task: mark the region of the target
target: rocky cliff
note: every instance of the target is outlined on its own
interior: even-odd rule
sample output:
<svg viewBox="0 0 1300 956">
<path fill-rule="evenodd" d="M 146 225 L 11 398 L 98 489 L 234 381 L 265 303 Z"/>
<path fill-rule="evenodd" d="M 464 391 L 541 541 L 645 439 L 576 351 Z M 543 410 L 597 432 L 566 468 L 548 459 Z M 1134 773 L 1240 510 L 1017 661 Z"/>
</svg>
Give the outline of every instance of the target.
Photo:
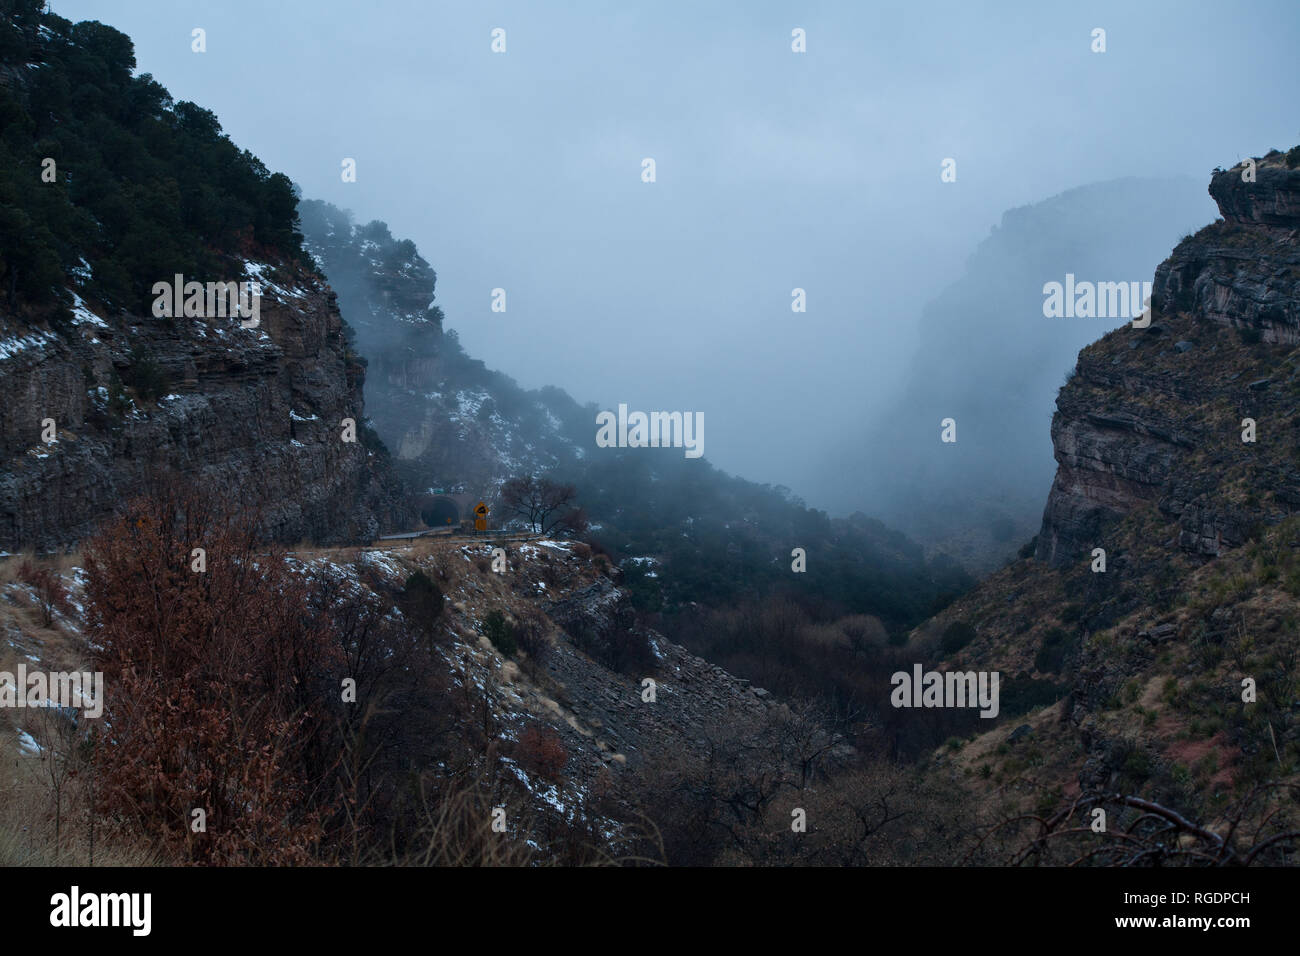
<svg viewBox="0 0 1300 956">
<path fill-rule="evenodd" d="M 1128 178 L 1090 184 L 1006 213 L 970 256 L 963 274 L 926 304 L 922 313 L 923 336 L 900 394 L 882 408 L 861 442 L 844 449 L 832 467 L 863 475 L 853 506 L 869 500 L 873 510 L 931 549 L 945 551 L 970 569 L 984 574 L 1002 565 L 1041 524 L 1043 499 L 1056 472 L 1047 422 L 1064 373 L 1073 365 L 1079 349 L 1125 321 L 1121 318 L 1044 318 L 1042 286 L 1072 274 L 1083 280 L 1146 280 L 1180 235 L 1206 221 L 1213 209 L 1200 183 L 1189 176 L 1158 179 Z M 958 442 L 938 442 L 939 423 L 950 416 L 958 423 Z M 894 450 L 888 469 L 871 460 L 881 447 Z"/>
<path fill-rule="evenodd" d="M 1003 676 L 1001 725 L 952 747 L 935 766 L 987 780 L 990 790 L 1025 805 L 1085 808 L 1127 793 L 1214 823 L 1293 813 L 1284 788 L 1296 786 L 1300 755 L 1300 453 L 1299 242 L 1300 149 L 1258 159 L 1253 183 L 1243 167 L 1215 172 L 1210 188 L 1224 218 L 1185 238 L 1155 273 L 1150 328 L 1120 327 L 1081 352 L 1074 377 L 1061 389 L 1051 430 L 1059 466 L 1036 544 L 913 635 L 914 642 L 960 621 L 978 636 L 950 658 L 951 666 L 998 670 Z M 1131 812 L 1111 801 L 1110 812 Z"/>
<path fill-rule="evenodd" d="M 0 551 L 45 550 L 75 543 L 124 502 L 167 474 L 259 512 L 266 533 L 282 540 L 368 540 L 390 521 L 408 522 L 381 443 L 363 421 L 364 364 L 352 353 L 334 296 L 301 249 L 296 196 L 290 181 L 229 140 L 214 114 L 192 103 L 177 102 L 147 74 L 137 75 L 131 39 L 100 22 L 71 23 L 33 2 L 21 2 L 0 18 L 0 451 Z M 246 283 L 242 303 L 252 314 L 235 317 L 229 299 L 218 304 L 211 283 Z M 157 286 L 184 285 L 184 299 L 164 308 Z M 190 283 L 198 283 L 208 295 L 189 299 Z"/>
<path fill-rule="evenodd" d="M 1122 328 L 1080 353 L 1075 377 L 1061 390 L 1051 428 L 1058 470 L 1046 507 L 1037 546 L 1037 556 L 1058 567 L 1106 544 L 1104 528 L 1143 503 L 1157 503 L 1179 548 L 1205 558 L 1242 544 L 1254 522 L 1276 522 L 1300 505 L 1300 477 L 1295 456 L 1296 401 L 1300 390 L 1293 358 L 1273 347 L 1300 343 L 1300 242 L 1300 169 L 1295 166 L 1280 153 L 1259 160 L 1252 183 L 1245 166 L 1215 173 L 1209 189 L 1224 218 L 1183 240 L 1157 271 L 1153 287 L 1153 319 L 1149 329 Z"/>
<path fill-rule="evenodd" d="M 548 472 L 581 460 L 593 440 L 592 416 L 558 388 L 524 391 L 509 377 L 464 354 L 453 331 L 444 331 L 442 310 L 433 303 L 437 275 L 410 240 L 396 240 L 383 222 L 354 223 L 349 214 L 319 200 L 306 200 L 301 205 L 306 248 L 329 277 L 355 333 L 355 349 L 367 359 L 366 404 L 378 434 L 392 452 L 396 470 L 419 492 L 442 490 L 489 498 L 503 481 L 518 474 Z"/>
<path fill-rule="evenodd" d="M 403 513 L 382 445 L 366 436 L 361 390 L 365 369 L 345 350 L 342 316 L 318 275 L 250 262 L 247 269 L 264 277 L 258 329 L 242 329 L 239 318 L 168 319 L 96 312 L 79 300 L 71 323 L 28 325 L 13 315 L 0 315 L 0 375 L 6 396 L 0 415 L 0 550 L 51 549 L 77 541 L 150 480 L 167 471 L 223 493 L 260 512 L 267 533 L 281 540 L 368 540 L 393 523 L 412 520 Z M 344 441 L 343 419 L 355 420 L 357 441 Z"/>
</svg>

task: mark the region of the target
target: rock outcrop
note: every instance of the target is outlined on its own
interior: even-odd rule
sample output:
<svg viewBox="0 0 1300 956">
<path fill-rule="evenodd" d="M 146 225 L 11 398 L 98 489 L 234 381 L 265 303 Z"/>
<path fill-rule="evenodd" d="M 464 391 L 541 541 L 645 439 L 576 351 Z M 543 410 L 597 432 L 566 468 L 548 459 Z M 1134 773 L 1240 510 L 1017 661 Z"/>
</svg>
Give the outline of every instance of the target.
<svg viewBox="0 0 1300 956">
<path fill-rule="evenodd" d="M 1243 543 L 1256 522 L 1274 522 L 1294 510 L 1300 497 L 1300 479 L 1293 454 L 1298 386 L 1295 362 L 1274 347 L 1300 343 L 1300 172 L 1280 152 L 1257 162 L 1253 183 L 1245 166 L 1215 173 L 1209 189 L 1225 218 L 1184 239 L 1156 272 L 1152 295 L 1153 321 L 1148 329 L 1123 327 L 1081 352 L 1074 378 L 1061 389 L 1051 429 L 1058 469 L 1045 511 L 1036 551 L 1038 558 L 1060 567 L 1106 544 L 1105 529 L 1143 503 L 1157 502 L 1161 513 L 1178 524 L 1172 539 L 1184 552 L 1208 558 Z"/>
<path fill-rule="evenodd" d="M 1225 219 L 1180 246 L 1157 273 L 1152 297 L 1165 309 L 1188 311 L 1217 323 L 1257 330 L 1265 342 L 1300 344 L 1300 245 L 1296 241 L 1300 220 L 1300 167 L 1290 169 L 1280 157 L 1259 161 L 1253 183 L 1241 179 L 1249 171 L 1241 167 L 1215 173 L 1209 189 Z"/>
<path fill-rule="evenodd" d="M 443 311 L 433 303 L 437 274 L 409 240 L 396 240 L 384 223 L 355 224 L 349 214 L 317 199 L 301 203 L 305 247 L 328 275 L 355 335 L 355 348 L 368 359 L 365 400 L 377 433 L 392 452 L 397 473 L 419 492 L 462 492 L 489 499 L 501 482 L 518 474 L 544 472 L 579 461 L 594 441 L 591 419 L 568 395 L 553 387 L 527 392 L 504 374 L 490 370 L 462 350 L 454 331 L 443 331 Z"/>
<path fill-rule="evenodd" d="M 383 446 L 363 418 L 364 365 L 348 344 L 347 326 L 321 273 L 305 263 L 293 183 L 223 135 L 217 116 L 193 103 L 175 100 L 149 74 L 137 74 L 131 38 L 99 22 L 73 23 L 28 0 L 7 6 L 0 23 L 0 277 L 0 551 L 47 550 L 74 544 L 150 483 L 169 478 L 257 514 L 265 534 L 283 540 L 366 541 L 391 522 L 411 526 Z M 182 286 L 173 296 L 159 297 L 159 284 Z"/>
<path fill-rule="evenodd" d="M 1178 809 L 1190 819 L 1221 820 L 1226 806 L 1249 808 L 1239 833 L 1279 823 L 1293 831 L 1292 801 L 1278 785 L 1300 752 L 1296 641 L 1300 610 L 1300 348 L 1297 190 L 1300 149 L 1255 161 L 1255 182 L 1244 167 L 1215 173 L 1210 189 L 1225 217 L 1182 241 L 1155 274 L 1151 327 L 1117 329 L 1081 352 L 1075 374 L 1061 390 L 1051 432 L 1059 465 L 1033 559 L 1014 562 L 994 573 L 918 631 L 922 638 L 964 621 L 978 636 L 948 658 L 951 667 L 1002 673 L 1000 724 L 952 750 L 954 769 L 978 788 L 987 779 L 988 800 L 1018 793 L 1025 809 L 1054 805 L 1067 815 L 1122 792 Z M 1022 716 L 1033 731 L 1032 743 L 1011 739 Z M 1094 549 L 1105 550 L 1105 567 L 1093 558 Z"/>
<path fill-rule="evenodd" d="M 1147 279 L 1181 235 L 1205 222 L 1213 208 L 1200 183 L 1189 176 L 1154 179 L 1127 178 L 1091 184 L 1009 212 L 969 257 L 964 274 L 937 294 L 921 311 L 924 332 L 900 392 L 878 412 L 862 441 L 848 446 L 828 472 L 860 473 L 851 493 L 827 488 L 825 504 L 856 505 L 863 500 L 932 552 L 943 551 L 980 575 L 1002 566 L 1039 527 L 1044 499 L 1056 470 L 1045 424 L 1065 371 L 1074 365 L 1078 351 L 1124 319 L 1046 318 L 1043 313 L 1043 284 L 1073 275 L 1081 281 Z M 959 441 L 948 444 L 934 439 L 947 416 L 958 422 Z M 885 448 L 891 449 L 888 468 L 875 458 Z"/>
<path fill-rule="evenodd" d="M 388 470 L 386 452 L 364 427 L 362 396 L 364 368 L 346 349 L 343 322 L 333 296 L 315 273 L 251 264 L 264 280 L 258 328 L 242 329 L 239 318 L 158 318 L 127 314 L 99 316 L 79 300 L 71 323 L 32 327 L 12 315 L 0 316 L 0 373 L 6 396 L 0 411 L 0 550 L 53 549 L 74 543 L 157 476 L 168 471 L 259 512 L 267 535 L 289 542 L 310 538 L 323 543 L 372 539 L 380 530 L 411 521 Z M 343 419 L 355 420 L 357 441 L 344 441 Z M 142 366 L 149 369 L 148 389 L 121 385 L 138 380 Z"/>
</svg>

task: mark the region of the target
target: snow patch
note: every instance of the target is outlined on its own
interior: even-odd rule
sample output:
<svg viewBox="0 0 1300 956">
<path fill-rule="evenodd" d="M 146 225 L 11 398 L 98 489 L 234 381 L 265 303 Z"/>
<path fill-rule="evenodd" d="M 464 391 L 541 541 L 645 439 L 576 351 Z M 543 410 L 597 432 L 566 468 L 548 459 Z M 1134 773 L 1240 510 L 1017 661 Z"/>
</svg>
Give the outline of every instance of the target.
<svg viewBox="0 0 1300 956">
<path fill-rule="evenodd" d="M 59 338 L 52 332 L 38 331 L 28 335 L 11 337 L 0 341 L 0 360 L 6 359 L 30 348 L 36 348 L 56 342 Z"/>
<path fill-rule="evenodd" d="M 73 320 L 74 325 L 88 324 L 105 329 L 109 328 L 108 324 L 101 318 L 90 310 L 82 298 L 74 291 L 69 290 L 74 301 L 72 306 Z"/>
</svg>

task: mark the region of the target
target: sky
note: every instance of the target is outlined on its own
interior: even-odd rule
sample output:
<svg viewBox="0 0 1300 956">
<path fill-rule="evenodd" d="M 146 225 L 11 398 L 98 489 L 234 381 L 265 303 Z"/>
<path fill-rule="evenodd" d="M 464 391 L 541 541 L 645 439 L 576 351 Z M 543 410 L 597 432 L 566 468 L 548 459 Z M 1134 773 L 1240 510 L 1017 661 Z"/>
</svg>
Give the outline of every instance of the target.
<svg viewBox="0 0 1300 956">
<path fill-rule="evenodd" d="M 530 387 L 553 384 L 604 408 L 704 412 L 706 460 L 752 480 L 787 485 L 816 505 L 828 451 L 862 439 L 863 423 L 888 403 L 925 333 L 918 320 L 924 304 L 961 273 L 966 258 L 1006 211 L 1084 184 L 1125 176 L 1191 175 L 1207 183 L 1211 168 L 1300 143 L 1294 58 L 1300 43 L 1300 3 L 1119 2 L 875 3 L 545 2 L 493 3 L 297 0 L 52 0 L 53 11 L 72 20 L 98 19 L 133 37 L 138 65 L 173 93 L 215 111 L 231 139 L 298 183 L 306 196 L 325 199 L 414 241 L 438 273 L 437 301 L 468 352 Z M 807 312 L 791 312 L 794 288 L 805 289 Z M 490 310 L 496 287 L 506 290 L 506 312 Z M 791 51 L 794 29 L 805 31 L 806 53 Z M 941 182 L 942 162 L 955 159 L 956 180 Z M 206 52 L 192 51 L 193 29 L 205 30 Z M 505 52 L 493 52 L 493 30 L 505 30 Z M 356 182 L 342 181 L 346 158 L 356 162 Z M 642 181 L 645 158 L 655 160 L 655 182 Z M 1105 29 L 1105 52 L 1092 52 L 1096 28 Z"/>
</svg>

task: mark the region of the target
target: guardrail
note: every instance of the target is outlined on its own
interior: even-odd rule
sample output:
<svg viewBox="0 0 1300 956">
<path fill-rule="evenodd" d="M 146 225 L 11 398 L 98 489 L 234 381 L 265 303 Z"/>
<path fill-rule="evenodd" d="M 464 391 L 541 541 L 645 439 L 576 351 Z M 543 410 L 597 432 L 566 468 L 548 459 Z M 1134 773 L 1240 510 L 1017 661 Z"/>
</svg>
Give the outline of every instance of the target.
<svg viewBox="0 0 1300 956">
<path fill-rule="evenodd" d="M 393 535 L 381 536 L 376 543 L 366 547 L 370 548 L 412 545 L 421 539 L 434 538 L 457 539 L 469 541 L 479 540 L 520 541 L 540 540 L 549 536 L 542 533 L 526 531 L 479 530 L 467 529 L 431 529 L 431 530 Z"/>
</svg>

